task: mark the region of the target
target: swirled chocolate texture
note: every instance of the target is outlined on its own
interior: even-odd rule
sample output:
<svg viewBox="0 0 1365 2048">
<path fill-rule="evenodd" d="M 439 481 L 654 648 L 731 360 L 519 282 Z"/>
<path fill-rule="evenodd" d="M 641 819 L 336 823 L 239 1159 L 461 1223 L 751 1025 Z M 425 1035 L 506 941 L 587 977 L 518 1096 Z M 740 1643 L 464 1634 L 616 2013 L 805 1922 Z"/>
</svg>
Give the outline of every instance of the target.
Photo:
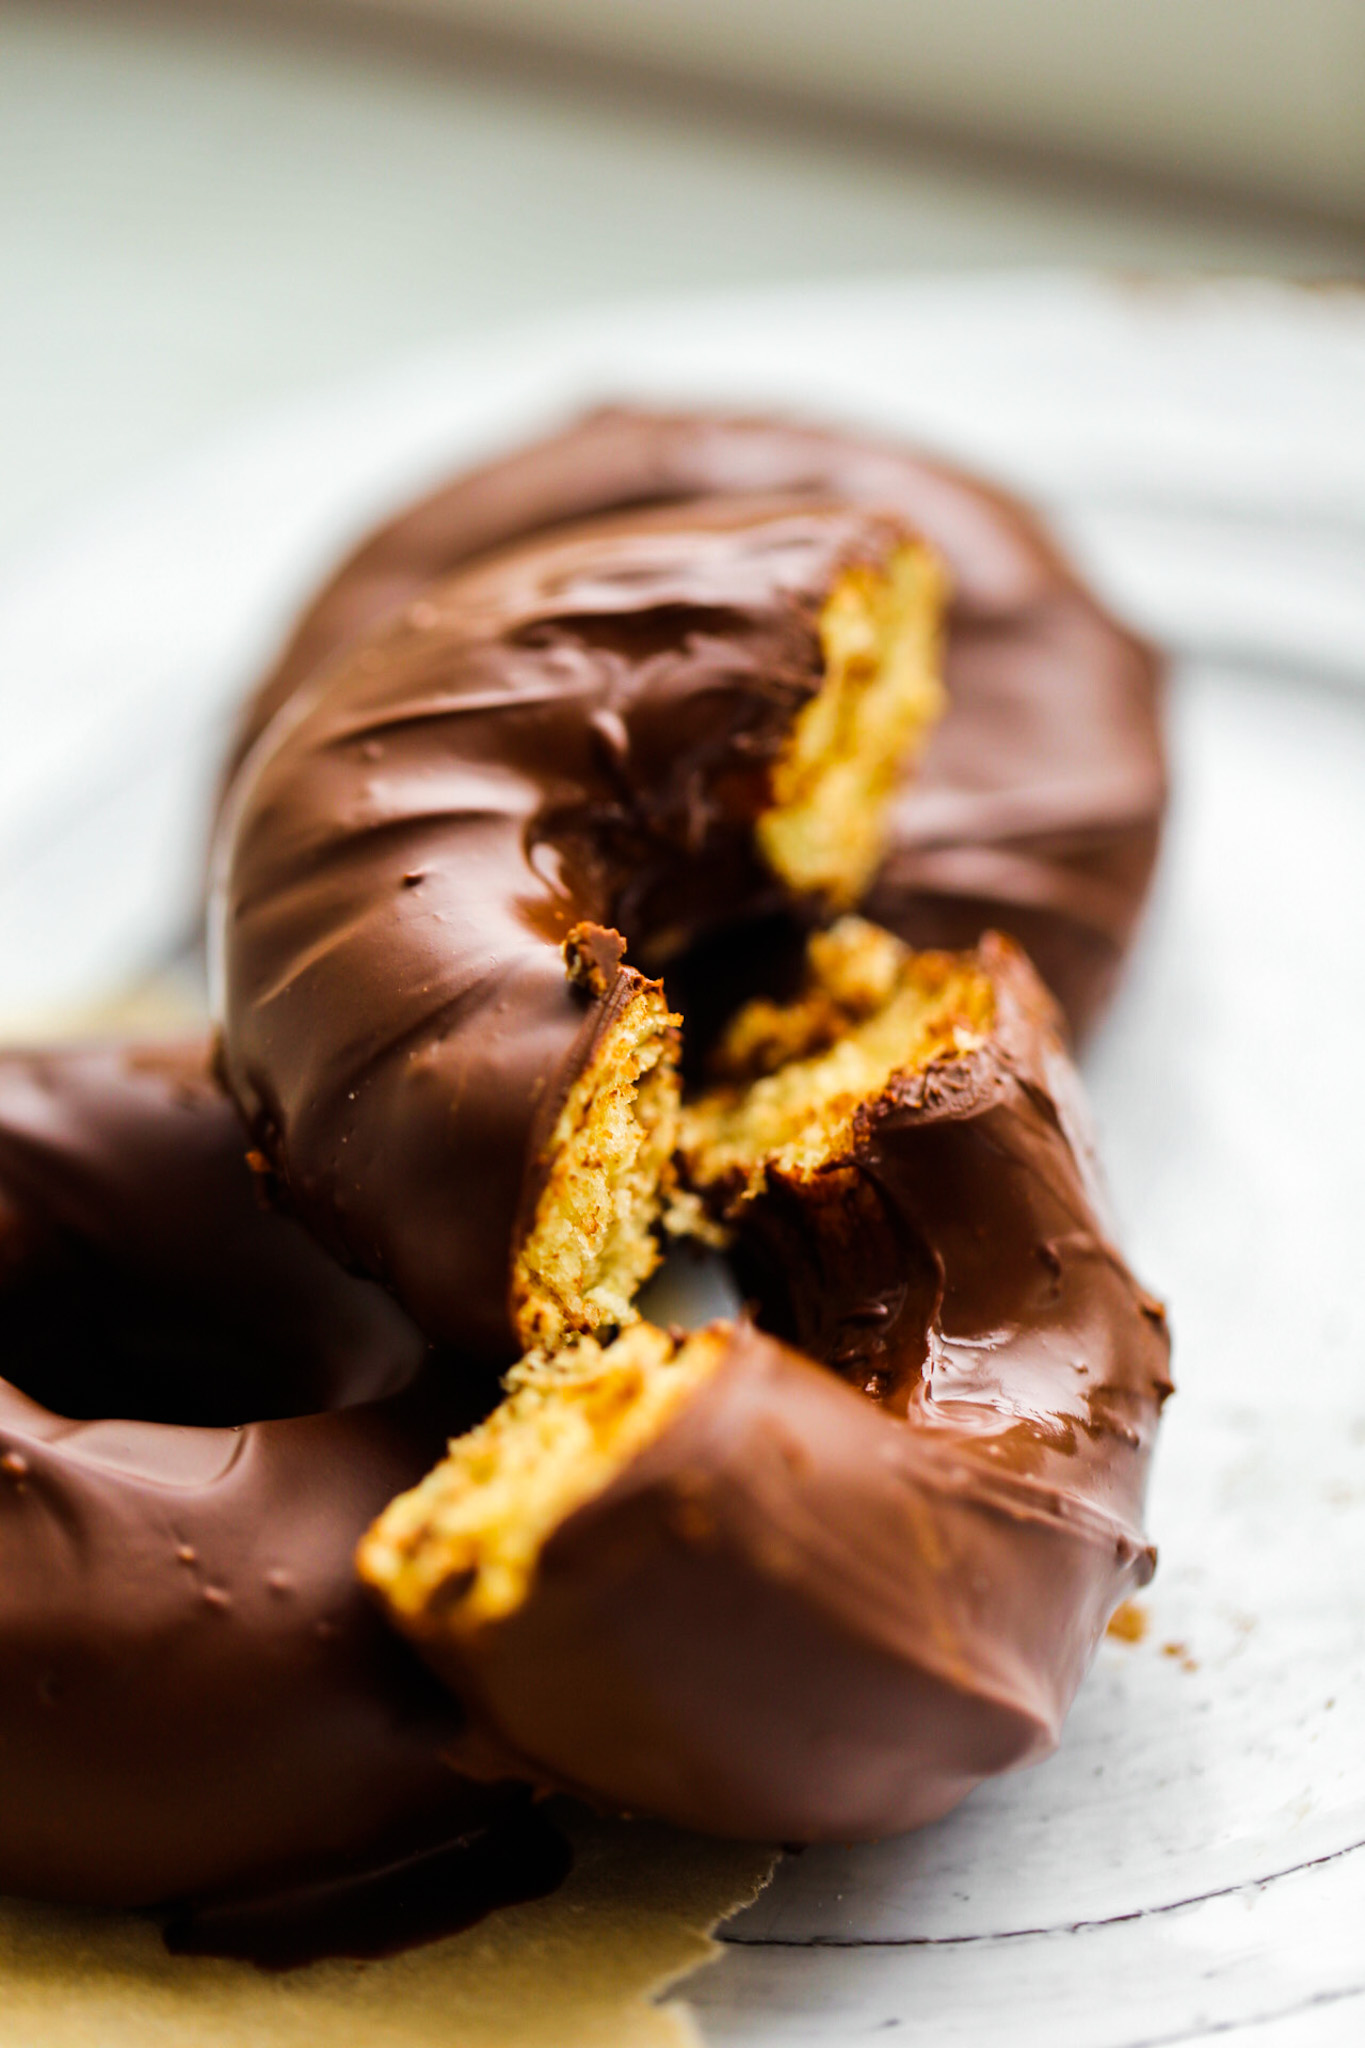
<svg viewBox="0 0 1365 2048">
<path fill-rule="evenodd" d="M 516 1370 L 510 1399 L 366 1536 L 360 1566 L 394 1618 L 526 1774 L 711 1832 L 795 1840 L 876 1837 L 936 1819 L 987 1776 L 1049 1752 L 1112 1608 L 1152 1572 L 1141 1509 L 1159 1410 L 1169 1388 L 1166 1320 L 1115 1249 L 1056 1012 L 1021 953 L 995 935 L 967 957 L 911 956 L 866 927 L 838 929 L 814 948 L 812 982 L 795 1006 L 758 1005 L 739 1020 L 725 1051 L 731 1076 L 684 1111 L 681 1143 L 687 1173 L 758 1275 L 759 1306 L 802 1350 L 743 1321 L 683 1338 L 637 1323 L 604 1352 L 591 1343 Z"/>
<path fill-rule="evenodd" d="M 337 1270 L 296 1225 L 261 1210 L 244 1157 L 244 1134 L 199 1045 L 157 1050 L 98 1049 L 0 1055 L 0 1805 L 0 1891 L 126 1907 L 259 1882 L 283 1891 L 291 1873 L 361 1856 L 396 1832 L 449 1840 L 481 1824 L 505 1796 L 461 1782 L 440 1756 L 463 1729 L 461 1715 L 355 1588 L 351 1559 L 358 1533 L 398 1487 L 412 1483 L 469 1415 L 454 1408 L 447 1376 L 421 1372 L 425 1344 L 391 1300 Z"/>
<path fill-rule="evenodd" d="M 937 711 L 938 572 L 924 548 L 888 515 L 800 500 L 698 503 L 586 526 L 491 558 L 434 587 L 301 691 L 255 750 L 224 820 L 215 921 L 225 1075 L 291 1206 L 343 1260 L 386 1281 L 431 1336 L 500 1363 L 576 1331 L 619 1324 L 653 1262 L 677 1097 L 675 1024 L 651 970 L 710 928 L 793 900 L 855 895 L 880 853 L 880 820 L 902 760 Z"/>
<path fill-rule="evenodd" d="M 1159 658 L 1097 603 L 1032 512 L 980 479 L 885 440 L 770 419 L 604 408 L 556 435 L 453 480 L 373 533 L 342 565 L 309 606 L 245 715 L 236 757 L 321 663 L 457 565 L 524 537 L 587 516 L 703 496 L 796 493 L 889 509 L 930 542 L 948 567 L 951 588 L 946 657 L 949 707 L 918 774 L 904 786 L 888 836 L 886 861 L 867 898 L 867 913 L 917 945 L 968 946 L 988 924 L 1006 929 L 1023 943 L 1079 1032 L 1093 1022 L 1109 997 L 1133 935 L 1155 862 L 1166 795 Z"/>
</svg>

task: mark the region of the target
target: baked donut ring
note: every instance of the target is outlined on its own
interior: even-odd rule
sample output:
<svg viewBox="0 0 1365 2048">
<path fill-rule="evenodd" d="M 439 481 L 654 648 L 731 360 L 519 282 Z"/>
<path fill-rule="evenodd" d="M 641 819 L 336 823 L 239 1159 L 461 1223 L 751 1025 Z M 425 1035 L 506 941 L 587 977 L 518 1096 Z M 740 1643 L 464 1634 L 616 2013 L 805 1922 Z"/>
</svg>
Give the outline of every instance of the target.
<svg viewBox="0 0 1365 2048">
<path fill-rule="evenodd" d="M 792 1840 L 874 1838 L 937 1818 L 986 1776 L 1047 1753 L 1115 1602 L 1151 1575 L 1140 1515 L 1149 1455 L 1169 1379 L 1166 1322 L 1114 1250 L 1055 1009 L 1021 953 L 995 935 L 966 956 L 908 955 L 892 937 L 851 920 L 812 942 L 810 983 L 793 1005 L 758 1002 L 739 1014 L 719 1053 L 728 1077 L 683 1111 L 680 1147 L 685 1178 L 761 1274 L 760 1303 L 806 1354 L 743 1322 L 684 1336 L 637 1322 L 604 1351 L 591 1342 L 517 1368 L 508 1400 L 413 1491 L 389 1507 L 360 1547 L 361 1574 L 515 1767 L 537 1780 L 715 1833 Z"/>
<path fill-rule="evenodd" d="M 244 715 L 235 755 L 239 758 L 292 693 L 328 659 L 459 565 L 519 540 L 591 516 L 714 495 L 797 493 L 890 510 L 931 543 L 947 567 L 951 589 L 945 658 L 949 705 L 920 770 L 902 789 L 866 913 L 918 946 L 968 946 L 991 924 L 1007 930 L 1025 946 L 1078 1032 L 1093 1022 L 1109 996 L 1131 940 L 1155 862 L 1166 795 L 1159 658 L 1099 605 L 1031 512 L 981 479 L 882 440 L 761 418 L 609 408 L 592 413 L 560 433 L 455 479 L 376 530 L 341 566 L 314 599 Z"/>
<path fill-rule="evenodd" d="M 302 690 L 258 742 L 225 815 L 213 931 L 226 1079 L 293 1209 L 341 1259 L 384 1280 L 431 1336 L 498 1363 L 628 1319 L 635 1291 L 657 1260 L 656 1228 L 668 1206 L 678 1093 L 676 1023 L 652 971 L 706 930 L 805 898 L 833 904 L 856 901 L 880 855 L 882 817 L 902 769 L 938 714 L 939 575 L 934 560 L 895 518 L 855 508 L 755 498 L 670 508 L 582 528 L 488 559 L 429 591 Z"/>
<path fill-rule="evenodd" d="M 238 1117 L 209 1072 L 205 1045 L 0 1054 L 0 1826 L 0 1892 L 127 1907 L 284 1877 L 298 1867 L 353 1857 L 398 1830 L 448 1840 L 484 1823 L 508 1795 L 462 1781 L 441 1758 L 463 1732 L 462 1714 L 373 1611 L 353 1580 L 352 1551 L 369 1518 L 432 1463 L 450 1430 L 473 1419 L 443 1373 L 423 1370 L 425 1342 L 389 1298 L 337 1270 L 294 1223 L 266 1214 L 255 1198 Z"/>
</svg>

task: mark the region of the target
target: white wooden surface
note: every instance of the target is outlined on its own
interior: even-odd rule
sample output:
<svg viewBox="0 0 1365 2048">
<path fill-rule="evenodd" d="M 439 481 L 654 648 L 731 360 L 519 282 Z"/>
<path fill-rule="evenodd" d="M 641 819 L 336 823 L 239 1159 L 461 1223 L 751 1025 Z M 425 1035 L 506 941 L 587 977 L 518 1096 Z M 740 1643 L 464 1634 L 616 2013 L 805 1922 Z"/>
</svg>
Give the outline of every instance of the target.
<svg viewBox="0 0 1365 2048">
<path fill-rule="evenodd" d="M 1142 1643 L 1106 1643 L 1054 1761 L 982 1792 L 939 1828 L 870 1849 L 807 1851 L 730 1930 L 727 1957 L 688 1992 L 713 2043 L 862 2040 L 1113 2048 L 1231 2036 L 1257 2048 L 1365 2040 L 1365 1052 L 1365 304 L 1255 286 L 1134 290 L 1064 277 L 1012 277 L 794 291 L 585 318 L 415 364 L 389 380 L 281 417 L 179 473 L 0 587 L 0 690 L 9 745 L 0 760 L 0 1011 L 70 999 L 175 947 L 195 892 L 202 798 L 228 706 L 300 591 L 344 536 L 451 459 L 484 451 L 579 399 L 623 390 L 792 403 L 912 430 L 1016 480 L 1047 502 L 1108 588 L 1176 649 L 1176 805 L 1158 900 L 1124 998 L 1088 1064 L 1115 1190 L 1137 1265 L 1172 1302 L 1180 1396 L 1169 1411 L 1150 1514 L 1162 1556 Z"/>
</svg>

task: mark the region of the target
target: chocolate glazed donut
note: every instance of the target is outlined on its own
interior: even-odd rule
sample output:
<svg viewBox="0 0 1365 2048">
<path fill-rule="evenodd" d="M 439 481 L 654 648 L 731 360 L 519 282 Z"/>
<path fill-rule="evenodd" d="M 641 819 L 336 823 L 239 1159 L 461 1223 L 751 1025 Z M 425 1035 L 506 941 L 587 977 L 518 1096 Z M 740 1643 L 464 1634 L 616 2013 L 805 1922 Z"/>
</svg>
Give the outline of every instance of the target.
<svg viewBox="0 0 1365 2048">
<path fill-rule="evenodd" d="M 882 816 L 903 764 L 937 713 L 938 570 L 930 554 L 888 515 L 803 501 L 749 499 L 636 514 L 503 553 L 429 590 L 404 613 L 324 669 L 267 730 L 241 774 L 224 823 L 214 922 L 225 1076 L 291 1206 L 343 1260 L 386 1281 L 430 1335 L 497 1363 L 627 1319 L 635 1290 L 655 1262 L 677 1111 L 676 1026 L 652 969 L 711 927 L 794 900 L 854 901 L 880 855 Z"/>
<path fill-rule="evenodd" d="M 886 860 L 867 897 L 867 913 L 917 945 L 969 946 L 992 923 L 1020 939 L 1080 1033 L 1096 1018 L 1111 992 L 1145 898 L 1157 850 L 1166 789 L 1160 718 L 1161 666 L 1153 651 L 1118 624 L 1087 591 L 1038 521 L 1017 502 L 965 473 L 883 441 L 764 419 L 612 409 L 592 413 L 566 431 L 456 479 L 380 528 L 353 553 L 312 602 L 245 714 L 235 758 L 239 759 L 276 711 L 323 662 L 456 566 L 517 540 L 589 516 L 702 496 L 798 493 L 891 510 L 931 543 L 947 566 L 951 590 L 945 659 L 950 705 L 917 776 L 904 786 L 888 834 Z"/>
<path fill-rule="evenodd" d="M 716 1833 L 797 1840 L 877 1837 L 939 1817 L 985 1777 L 1048 1752 L 1114 1603 L 1152 1572 L 1140 1521 L 1148 1460 L 1168 1380 L 1165 1318 L 1114 1250 L 1090 1156 L 1077 1080 L 1061 1047 L 1056 1011 L 1021 953 L 994 935 L 968 956 L 906 955 L 895 940 L 851 919 L 813 943 L 809 985 L 794 1005 L 751 1005 L 720 1048 L 727 1077 L 682 1113 L 682 1172 L 749 1264 L 761 1304 L 803 1351 L 742 1321 L 686 1337 L 637 1323 L 604 1352 L 592 1343 L 516 1369 L 509 1400 L 416 1489 L 390 1506 L 361 1546 L 360 1567 L 396 1622 L 465 1699 L 491 1744 L 531 1777 Z"/>
<path fill-rule="evenodd" d="M 244 1136 L 198 1045 L 156 1050 L 89 1050 L 0 1055 L 0 1711 L 0 1891 L 126 1907 L 287 1877 L 420 1829 L 424 1841 L 453 1840 L 501 1811 L 509 1794 L 461 1781 L 440 1754 L 462 1737 L 462 1714 L 374 1613 L 353 1582 L 352 1549 L 367 1521 L 398 1487 L 412 1483 L 471 1414 L 443 1375 L 424 1370 L 425 1343 L 390 1299 L 336 1269 L 296 1225 L 261 1210 L 243 1156 Z"/>
</svg>

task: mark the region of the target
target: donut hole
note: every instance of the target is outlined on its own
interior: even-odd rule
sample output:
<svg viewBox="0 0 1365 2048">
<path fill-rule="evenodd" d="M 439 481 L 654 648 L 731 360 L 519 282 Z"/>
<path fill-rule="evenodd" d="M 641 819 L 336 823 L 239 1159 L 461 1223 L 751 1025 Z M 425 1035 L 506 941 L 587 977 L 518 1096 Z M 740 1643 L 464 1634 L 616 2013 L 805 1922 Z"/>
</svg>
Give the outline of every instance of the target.
<svg viewBox="0 0 1365 2048">
<path fill-rule="evenodd" d="M 37 1244 L 0 1274 L 0 1371 L 10 1384 L 55 1414 L 77 1421 L 107 1419 L 211 1427 L 233 1426 L 352 1406 L 394 1393 L 417 1376 L 428 1348 L 402 1312 L 377 1288 L 334 1269 L 291 1222 L 263 1216 L 239 1267 L 225 1254 L 221 1287 L 194 1286 L 126 1257 L 118 1260 L 74 1239 Z"/>
<path fill-rule="evenodd" d="M 566 1097 L 546 1151 L 544 1184 L 514 1269 L 513 1298 L 519 1336 L 526 1352 L 552 1353 L 573 1337 L 620 1327 L 635 1319 L 634 1297 L 659 1262 L 658 1228 L 669 1193 L 680 1091 L 676 1024 L 658 984 L 641 981 L 606 1030 Z"/>
<path fill-rule="evenodd" d="M 852 905 L 869 885 L 883 855 L 885 810 L 909 763 L 921 752 L 946 703 L 939 672 L 945 578 L 935 555 L 917 542 L 897 546 L 882 565 L 856 563 L 839 572 L 817 621 L 825 676 L 818 691 L 798 714 L 771 776 L 772 805 L 756 820 L 757 845 L 771 868 L 798 893 L 820 896 L 835 906 Z"/>
<path fill-rule="evenodd" d="M 730 1333 L 725 1324 L 684 1336 L 639 1321 L 606 1348 L 584 1339 L 556 1358 L 526 1360 L 508 1376 L 509 1398 L 482 1425 L 453 1443 L 447 1457 L 418 1487 L 394 1501 L 364 1539 L 358 1559 L 361 1576 L 381 1592 L 400 1622 L 457 1637 L 512 1613 L 527 1596 L 546 1542 L 574 1511 L 602 1494 L 722 1362 Z"/>
<path fill-rule="evenodd" d="M 757 998 L 738 1011 L 711 1053 L 716 1084 L 682 1107 L 677 1149 L 685 1185 L 731 1219 L 775 1177 L 809 1180 L 850 1157 L 857 1119 L 867 1114 L 898 1078 L 914 1076 L 936 1061 L 960 1057 L 985 1041 L 995 1021 L 991 980 L 970 955 L 911 951 L 891 934 L 856 917 L 846 917 L 808 941 L 805 988 L 789 1003 Z"/>
</svg>

